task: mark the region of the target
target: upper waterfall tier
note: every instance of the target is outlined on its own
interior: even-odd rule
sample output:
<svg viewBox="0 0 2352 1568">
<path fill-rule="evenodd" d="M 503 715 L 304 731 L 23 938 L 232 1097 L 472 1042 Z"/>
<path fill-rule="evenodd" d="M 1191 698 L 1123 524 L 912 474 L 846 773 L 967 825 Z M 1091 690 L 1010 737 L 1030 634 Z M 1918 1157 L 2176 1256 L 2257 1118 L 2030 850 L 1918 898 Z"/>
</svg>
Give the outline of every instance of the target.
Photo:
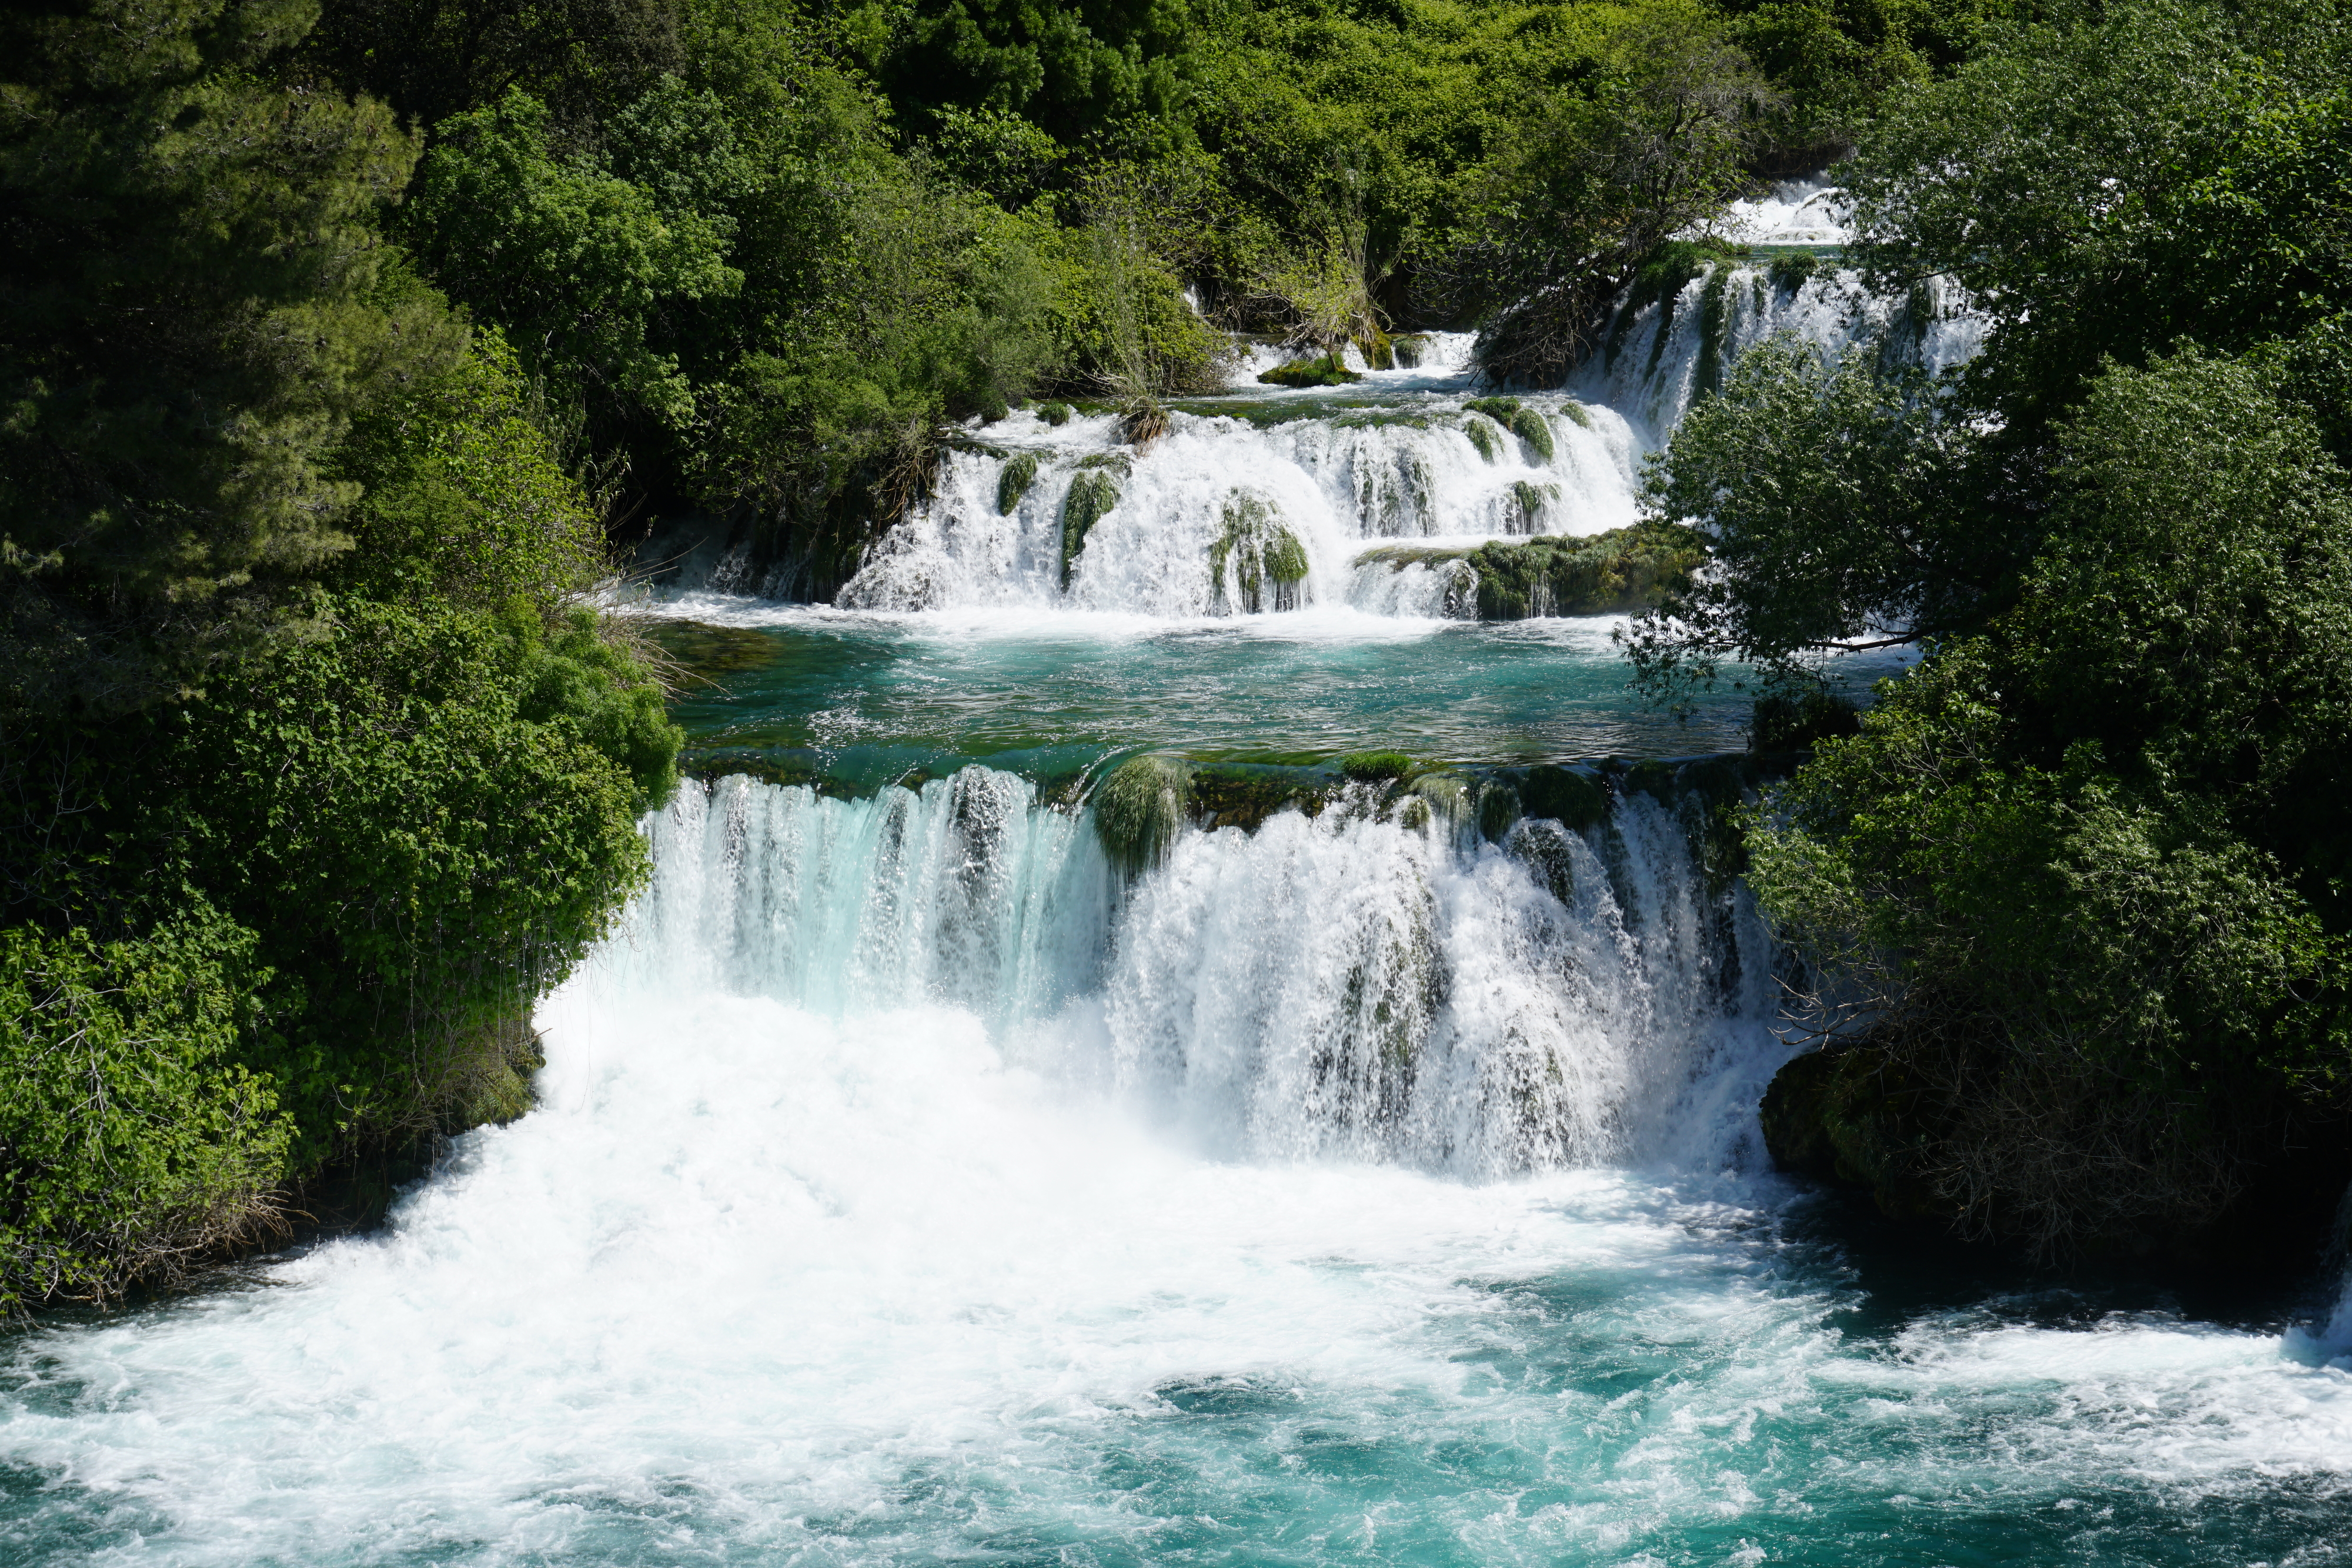
<svg viewBox="0 0 2352 1568">
<path fill-rule="evenodd" d="M 1024 606 L 1127 611 L 1168 617 L 1258 612 L 1360 600 L 1355 560 L 1369 544 L 1402 538 L 1476 540 L 1544 533 L 1587 535 L 1632 523 L 1635 441 L 1622 420 L 1558 395 L 1527 399 L 1519 410 L 1479 409 L 1467 390 L 1240 399 L 1179 405 L 1169 434 L 1140 448 L 1122 443 L 1114 414 L 1078 415 L 1058 429 L 1026 413 L 987 427 L 989 447 L 948 455 L 934 497 L 886 536 L 835 601 L 845 608 L 899 610 Z M 1402 609 L 1409 613 L 1443 613 L 1443 590 Z"/>
<path fill-rule="evenodd" d="M 1899 299 L 1874 295 L 1813 250 L 1782 245 L 1772 261 L 1708 263 L 1677 287 L 1626 296 L 1603 341 L 1562 390 L 1483 396 L 1466 333 L 1423 338 L 1414 367 L 1360 371 L 1357 382 L 1338 388 L 1277 389 L 1255 380 L 1273 351 L 1247 357 L 1223 395 L 1173 403 L 1167 434 L 1142 444 L 1128 441 L 1122 419 L 1111 411 L 1026 410 L 964 433 L 940 461 L 932 494 L 874 542 L 833 601 L 842 609 L 895 612 L 992 609 L 1113 612 L 1168 619 L 1249 615 L 1334 605 L 1389 617 L 1470 618 L 1480 614 L 1479 571 L 1463 556 L 1489 541 L 1600 535 L 1638 521 L 1641 465 L 1740 355 L 1772 335 L 1788 333 L 1832 355 L 1862 349 L 1940 371 L 1975 353 L 1981 328 L 1954 292 L 1931 281 Z M 761 567 L 749 549 L 668 540 L 658 554 L 685 556 L 678 583 L 730 591 L 781 592 L 793 569 Z M 1768 212 L 1733 215 L 1775 234 L 1816 232 L 1827 195 L 1808 186 Z"/>
</svg>

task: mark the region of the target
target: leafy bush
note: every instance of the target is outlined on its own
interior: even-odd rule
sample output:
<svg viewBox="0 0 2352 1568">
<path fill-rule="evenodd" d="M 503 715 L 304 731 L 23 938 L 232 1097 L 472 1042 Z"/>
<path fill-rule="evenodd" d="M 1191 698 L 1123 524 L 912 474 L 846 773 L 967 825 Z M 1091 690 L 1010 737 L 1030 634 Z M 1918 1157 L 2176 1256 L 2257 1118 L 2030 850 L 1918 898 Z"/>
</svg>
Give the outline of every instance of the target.
<svg viewBox="0 0 2352 1568">
<path fill-rule="evenodd" d="M 253 936 L 200 906 L 135 941 L 100 942 L 84 929 L 52 935 L 24 926 L 0 929 L 0 1309 L 16 1309 L 54 1297 L 110 1300 L 137 1279 L 169 1279 L 227 1243 L 250 1238 L 271 1222 L 266 1200 L 282 1175 L 290 1129 L 267 1081 L 236 1062 L 245 988 L 253 982 Z"/>
<path fill-rule="evenodd" d="M 247 1062 L 272 1075 L 299 1130 L 297 1172 L 360 1145 L 431 1129 L 472 1067 L 465 1052 L 529 1007 L 577 961 L 645 873 L 645 852 L 635 820 L 672 784 L 678 740 L 653 689 L 582 613 L 550 631 L 520 608 L 495 618 L 342 601 L 329 606 L 332 632 L 320 642 L 251 661 L 195 702 L 157 717 L 134 808 L 117 826 L 132 862 L 176 873 L 257 936 L 259 958 L 274 971 L 272 1019 L 242 1047 Z"/>
<path fill-rule="evenodd" d="M 2308 416 L 2281 401 L 2275 364 L 2206 359 L 2190 352 L 2138 371 L 2111 370 L 2060 434 L 2050 540 L 2010 612 L 1882 688 L 1857 737 L 1822 740 L 1754 833 L 1754 882 L 1764 907 L 1818 970 L 1868 1059 L 1906 1084 L 1906 1177 L 1963 1224 L 2043 1247 L 2129 1244 L 2209 1230 L 2281 1147 L 2295 1118 L 2339 1113 L 2352 1082 L 2345 966 L 2352 923 L 2343 889 L 2352 841 L 2333 792 L 2352 756 L 2352 478 L 2327 455 Z"/>
</svg>

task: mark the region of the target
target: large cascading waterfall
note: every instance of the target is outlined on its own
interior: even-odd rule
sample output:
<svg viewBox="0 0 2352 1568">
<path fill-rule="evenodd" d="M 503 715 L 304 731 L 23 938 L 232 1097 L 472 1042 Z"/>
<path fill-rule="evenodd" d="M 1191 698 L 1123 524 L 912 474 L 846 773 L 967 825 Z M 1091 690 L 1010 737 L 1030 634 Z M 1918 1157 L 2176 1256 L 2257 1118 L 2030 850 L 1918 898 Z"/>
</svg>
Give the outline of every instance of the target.
<svg viewBox="0 0 2352 1568">
<path fill-rule="evenodd" d="M 547 1059 L 528 1115 L 462 1134 L 375 1232 L 290 1249 L 181 1299 L 30 1325 L 0 1354 L 0 1561 L 209 1568 L 783 1563 L 851 1568 L 1003 1565 L 2035 1563 L 2338 1563 L 2352 1496 L 2352 1290 L 2285 1325 L 2275 1296 L 2208 1313 L 2133 1283 L 1921 1268 L 1853 1232 L 1754 1146 L 1762 1091 L 1796 1043 L 1775 1030 L 1776 956 L 1720 832 L 1754 766 L 1661 755 L 1737 742 L 1738 716 L 1637 725 L 1603 622 L 1466 624 L 1461 546 L 1632 522 L 1639 464 L 1742 352 L 1771 333 L 1942 367 L 1973 351 L 1972 322 L 1932 290 L 1885 300 L 1835 267 L 1834 192 L 1799 185 L 1738 215 L 1763 260 L 1704 264 L 1627 298 L 1608 346 L 1564 390 L 1480 398 L 1461 337 L 1328 393 L 1250 387 L 1177 409 L 1170 434 L 1138 450 L 1100 413 L 999 421 L 946 460 L 937 494 L 870 553 L 838 609 L 694 598 L 680 660 L 708 681 L 674 705 L 711 770 L 647 820 L 653 876 L 606 942 L 540 1009 Z M 719 542 L 687 574 L 697 588 L 761 590 Z"/>
<path fill-rule="evenodd" d="M 1782 1053 L 1765 1025 L 1769 945 L 1741 892 L 1707 886 L 1675 810 L 1636 794 L 1582 835 L 1548 821 L 1519 821 L 1495 845 L 1462 825 L 1443 783 L 1417 795 L 1350 786 L 1315 816 L 1286 810 L 1256 829 L 1183 830 L 1161 863 L 1127 881 L 1112 870 L 1084 812 L 1041 804 L 1026 780 L 976 767 L 924 786 L 848 801 L 737 777 L 688 789 L 652 824 L 656 875 L 611 958 L 640 989 L 735 992 L 837 1015 L 929 1002 L 983 1018 L 1010 1055 L 1087 1092 L 1106 1092 L 1219 1157 L 1377 1159 L 1475 1176 L 1675 1155 L 1716 1159 L 1740 1135 L 1738 1116 Z"/>
</svg>

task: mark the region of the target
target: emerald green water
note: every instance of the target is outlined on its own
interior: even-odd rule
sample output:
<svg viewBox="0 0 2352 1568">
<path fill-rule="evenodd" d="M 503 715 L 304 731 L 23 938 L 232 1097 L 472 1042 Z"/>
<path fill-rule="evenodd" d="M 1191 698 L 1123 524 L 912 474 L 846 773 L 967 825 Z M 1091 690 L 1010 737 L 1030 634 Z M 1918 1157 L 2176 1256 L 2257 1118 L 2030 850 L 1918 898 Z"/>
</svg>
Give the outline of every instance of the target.
<svg viewBox="0 0 2352 1568">
<path fill-rule="evenodd" d="M 709 606 L 724 622 L 675 622 L 656 632 L 695 677 L 673 710 L 693 737 L 695 767 L 754 768 L 858 792 L 977 762 L 1045 779 L 1076 774 L 1112 750 L 1163 750 L 1214 760 L 1315 762 L 1354 749 L 1393 748 L 1431 762 L 1497 763 L 1677 756 L 1742 748 L 1751 693 L 1727 682 L 1681 717 L 1635 701 L 1610 616 L 1494 624 L 1393 621 L 1346 612 L 1178 624 L 1120 617 L 922 618 Z M 1857 693 L 1901 664 L 1884 656 L 1841 670 Z"/>
</svg>

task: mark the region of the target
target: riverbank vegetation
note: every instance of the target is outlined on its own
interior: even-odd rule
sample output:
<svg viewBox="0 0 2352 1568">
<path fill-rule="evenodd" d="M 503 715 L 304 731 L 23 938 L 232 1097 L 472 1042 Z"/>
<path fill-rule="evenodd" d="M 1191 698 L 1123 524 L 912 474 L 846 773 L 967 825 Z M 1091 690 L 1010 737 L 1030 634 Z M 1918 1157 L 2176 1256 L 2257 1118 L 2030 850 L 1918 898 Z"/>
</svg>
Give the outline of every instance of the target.
<svg viewBox="0 0 2352 1568">
<path fill-rule="evenodd" d="M 1680 429 L 1650 483 L 1653 509 L 1709 531 L 1716 568 L 1643 622 L 1630 644 L 1641 677 L 1664 697 L 1752 660 L 1801 691 L 1835 644 L 1914 643 L 1924 655 L 1843 738 L 1828 738 L 1753 824 L 1753 886 L 1814 977 L 1804 1015 L 1828 1040 L 1777 1086 L 1767 1121 L 1784 1156 L 1872 1187 L 1884 1207 L 2043 1250 L 2210 1254 L 2317 1230 L 2352 1169 L 2352 1022 L 2347 1022 L 2347 695 L 2352 695 L 2352 32 L 2326 0 L 2229 6 L 2136 0 L 2000 29 L 1950 78 L 1890 96 L 1845 173 L 1858 202 L 1859 260 L 1882 289 L 1955 279 L 1990 321 L 1982 354 L 1938 381 L 1861 355 L 1832 363 L 1792 344 L 1753 352 Z"/>
</svg>

